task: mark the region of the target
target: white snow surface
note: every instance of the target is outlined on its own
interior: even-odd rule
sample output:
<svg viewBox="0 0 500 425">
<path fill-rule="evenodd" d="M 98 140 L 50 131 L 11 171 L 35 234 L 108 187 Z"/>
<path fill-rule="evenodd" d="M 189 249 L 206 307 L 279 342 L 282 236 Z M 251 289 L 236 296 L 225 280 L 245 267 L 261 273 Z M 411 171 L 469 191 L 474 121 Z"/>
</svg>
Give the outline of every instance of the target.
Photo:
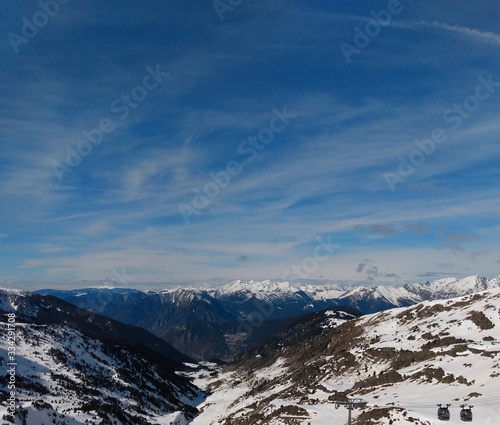
<svg viewBox="0 0 500 425">
<path fill-rule="evenodd" d="M 101 397 L 110 396 L 120 400 L 121 408 L 128 410 L 132 405 L 147 413 L 148 423 L 160 425 L 169 425 L 175 422 L 179 425 L 184 425 L 188 423 L 182 412 L 171 409 L 172 413 L 158 414 L 153 406 L 137 406 L 137 402 L 128 394 L 128 389 L 133 391 L 150 392 L 153 387 L 142 387 L 135 382 L 126 382 L 119 375 L 118 371 L 125 367 L 123 357 L 119 359 L 106 353 L 101 342 L 83 335 L 76 330 L 63 325 L 38 325 L 22 323 L 16 323 L 14 327 L 15 335 L 15 388 L 9 389 L 3 382 L 0 387 L 4 391 L 15 391 L 17 413 L 20 407 L 28 410 L 27 425 L 58 424 L 58 425 L 101 424 L 100 419 L 93 419 L 95 412 L 85 412 L 79 408 L 79 397 L 72 385 L 66 387 L 60 382 L 73 382 L 78 386 L 87 386 L 85 379 L 85 369 L 96 371 L 110 384 L 110 388 L 94 388 L 101 392 Z M 0 323 L 0 333 L 2 337 L 0 343 L 0 367 L 4 376 L 11 365 L 8 354 L 7 323 Z M 7 403 L 3 401 L 0 405 L 0 418 L 7 413 Z M 49 403 L 52 408 L 41 408 L 36 406 L 37 402 Z M 32 390 L 27 390 L 26 385 L 20 383 L 27 380 L 31 382 Z M 36 389 L 50 388 L 50 393 L 46 394 Z M 55 351 L 65 356 L 66 360 L 54 355 Z M 176 393 L 179 399 L 185 399 L 184 394 Z M 151 372 L 157 379 L 161 379 L 153 369 Z M 14 423 L 18 425 L 22 423 L 17 416 Z M 179 390 L 172 384 L 172 394 Z M 122 356 L 127 356 L 126 352 L 122 349 Z M 85 368 L 74 367 L 83 364 Z M 123 425 L 118 420 L 117 425 Z"/>
</svg>

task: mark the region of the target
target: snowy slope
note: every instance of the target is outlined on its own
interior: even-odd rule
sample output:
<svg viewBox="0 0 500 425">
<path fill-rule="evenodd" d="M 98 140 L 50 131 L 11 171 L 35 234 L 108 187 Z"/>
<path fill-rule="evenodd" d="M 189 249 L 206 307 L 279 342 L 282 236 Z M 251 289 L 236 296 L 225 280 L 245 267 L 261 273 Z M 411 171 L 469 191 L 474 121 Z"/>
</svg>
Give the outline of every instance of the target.
<svg viewBox="0 0 500 425">
<path fill-rule="evenodd" d="M 29 324 L 17 324 L 16 367 L 15 390 L 19 403 L 16 409 L 18 415 L 16 423 L 21 423 L 20 415 L 22 411 L 28 411 L 28 424 L 39 425 L 44 423 L 43 415 L 52 417 L 57 410 L 60 419 L 64 419 L 72 423 L 82 424 L 96 416 L 123 419 L 118 423 L 137 424 L 169 424 L 172 418 L 182 416 L 181 407 L 191 418 L 195 412 L 193 408 L 181 406 L 191 398 L 191 404 L 199 396 L 192 386 L 177 387 L 169 381 L 168 376 L 160 367 L 136 354 L 122 349 L 108 347 L 100 341 L 87 338 L 79 332 L 65 326 L 40 326 Z M 0 367 L 6 371 L 7 346 L 3 343 L 0 347 Z M 0 406 L 0 417 L 6 413 L 6 406 Z M 6 325 L 2 324 L 2 334 L 6 333 Z"/>
<path fill-rule="evenodd" d="M 15 415 L 11 423 L 22 424 L 25 418 L 28 425 L 97 423 L 123 425 L 170 424 L 177 420 L 179 424 L 184 424 L 197 413 L 195 406 L 203 396 L 203 392 L 194 386 L 190 381 L 176 373 L 174 367 L 181 364 L 168 356 L 172 347 L 166 347 L 166 354 L 148 347 L 148 343 L 159 348 L 166 343 L 140 329 L 125 325 L 94 315 L 85 314 L 75 315 L 75 307 L 58 299 L 25 292 L 1 290 L 0 295 L 0 331 L 3 336 L 0 340 L 0 368 L 3 372 L 0 381 L 0 418 L 8 413 L 10 392 L 15 391 Z M 122 336 L 122 327 L 130 338 L 136 337 L 138 341 L 130 341 Z"/>
<path fill-rule="evenodd" d="M 214 393 L 200 407 L 203 413 L 194 420 L 193 424 L 283 424 L 286 416 L 308 417 L 299 423 L 317 425 L 347 422 L 347 412 L 344 407 L 335 408 L 335 401 L 350 398 L 361 398 L 368 402 L 366 409 L 354 412 L 359 424 L 402 424 L 406 423 L 434 425 L 440 423 L 436 416 L 438 403 L 450 403 L 451 418 L 448 424 L 460 424 L 460 404 L 473 405 L 474 423 L 495 424 L 500 422 L 500 322 L 500 290 L 497 289 L 443 301 L 427 301 L 408 308 L 400 308 L 360 318 L 332 328 L 292 346 L 283 346 L 281 350 L 268 357 L 258 354 L 222 371 L 218 376 L 196 376 L 198 385 L 211 387 Z"/>
</svg>

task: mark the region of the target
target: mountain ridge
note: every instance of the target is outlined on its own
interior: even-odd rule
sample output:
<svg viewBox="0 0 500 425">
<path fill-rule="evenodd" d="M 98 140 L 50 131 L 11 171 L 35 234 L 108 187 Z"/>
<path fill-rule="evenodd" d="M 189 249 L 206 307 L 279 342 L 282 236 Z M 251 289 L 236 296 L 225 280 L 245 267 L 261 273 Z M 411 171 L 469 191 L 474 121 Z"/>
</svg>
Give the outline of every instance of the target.
<svg viewBox="0 0 500 425">
<path fill-rule="evenodd" d="M 123 288 L 88 288 L 72 290 L 41 290 L 36 292 L 50 294 L 61 298 L 81 308 L 130 324 L 142 327 L 164 340 L 180 351 L 198 360 L 229 360 L 247 349 L 264 337 L 304 315 L 327 308 L 340 307 L 353 308 L 363 313 L 368 314 L 393 308 L 412 305 L 425 300 L 465 295 L 486 289 L 500 287 L 500 278 L 487 279 L 479 276 L 472 276 L 464 279 L 448 278 L 431 282 L 393 286 L 374 285 L 368 286 L 316 285 L 266 280 L 237 280 L 215 288 L 177 288 L 165 289 L 158 292 Z"/>
</svg>

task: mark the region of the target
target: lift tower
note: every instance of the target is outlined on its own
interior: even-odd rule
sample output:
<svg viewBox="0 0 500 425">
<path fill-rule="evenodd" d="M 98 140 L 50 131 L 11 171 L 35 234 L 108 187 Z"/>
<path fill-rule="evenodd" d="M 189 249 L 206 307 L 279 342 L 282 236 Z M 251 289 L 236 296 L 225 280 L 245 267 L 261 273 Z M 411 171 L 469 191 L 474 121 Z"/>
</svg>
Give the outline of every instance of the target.
<svg viewBox="0 0 500 425">
<path fill-rule="evenodd" d="M 349 399 L 346 401 L 338 401 L 334 404 L 337 410 L 340 406 L 345 406 L 348 410 L 348 425 L 351 425 L 351 413 L 353 409 L 358 408 L 362 409 L 366 407 L 367 403 L 367 402 L 361 399 Z"/>
</svg>

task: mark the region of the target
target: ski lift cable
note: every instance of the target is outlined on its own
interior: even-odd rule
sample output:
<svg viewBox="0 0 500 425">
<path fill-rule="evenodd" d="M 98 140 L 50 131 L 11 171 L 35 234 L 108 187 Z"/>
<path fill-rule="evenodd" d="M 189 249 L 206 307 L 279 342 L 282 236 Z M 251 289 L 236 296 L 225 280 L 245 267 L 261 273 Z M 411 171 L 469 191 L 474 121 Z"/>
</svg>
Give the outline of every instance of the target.
<svg viewBox="0 0 500 425">
<path fill-rule="evenodd" d="M 448 405 L 448 407 L 459 408 L 463 406 L 467 407 L 472 406 L 488 407 L 489 406 L 499 406 L 500 402 L 500 396 L 492 396 L 490 397 L 484 397 L 484 398 L 465 401 L 461 401 L 450 403 L 440 403 L 444 406 Z M 414 408 L 431 409 L 435 409 L 437 406 L 436 402 L 432 404 L 416 403 L 410 403 L 393 404 L 393 403 L 383 405 L 376 403 L 373 403 L 379 406 L 410 409 Z"/>
<path fill-rule="evenodd" d="M 449 403 L 449 407 L 455 407 L 453 408 L 462 407 L 463 404 L 467 407 L 472 406 L 498 406 L 500 401 L 500 397 L 493 397 L 489 400 L 485 400 L 483 401 L 477 400 L 466 402 L 459 402 Z M 403 404 L 386 404 L 385 407 L 408 408 L 427 408 L 432 409 L 436 408 L 437 404 L 421 404 L 405 403 Z M 443 407 L 447 405 L 445 404 L 443 404 Z"/>
</svg>

